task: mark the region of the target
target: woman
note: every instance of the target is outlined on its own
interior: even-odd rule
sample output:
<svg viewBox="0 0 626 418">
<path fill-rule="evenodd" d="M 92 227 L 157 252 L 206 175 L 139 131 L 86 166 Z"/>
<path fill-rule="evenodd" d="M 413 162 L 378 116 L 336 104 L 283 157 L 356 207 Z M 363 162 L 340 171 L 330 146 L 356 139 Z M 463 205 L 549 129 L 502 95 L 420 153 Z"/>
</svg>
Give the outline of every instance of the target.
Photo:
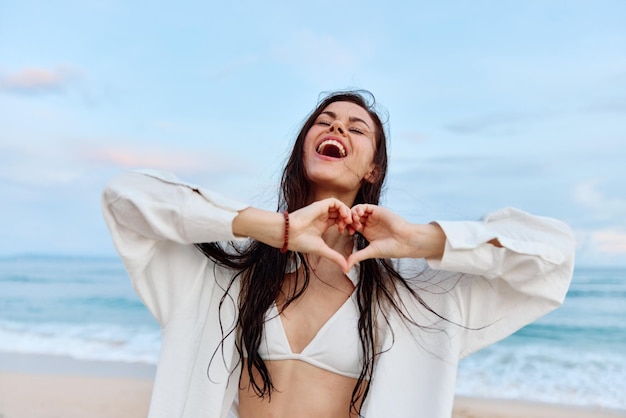
<svg viewBox="0 0 626 418">
<path fill-rule="evenodd" d="M 283 173 L 278 212 L 267 212 L 223 197 L 163 173 L 148 171 L 126 173 L 110 182 L 103 194 L 104 212 L 112 237 L 140 297 L 162 326 L 162 347 L 150 409 L 150 417 L 382 417 L 450 417 L 458 359 L 505 337 L 558 306 L 566 294 L 573 268 L 573 240 L 568 227 L 556 220 L 538 217 L 511 208 L 494 212 L 478 222 L 435 222 L 424 225 L 410 223 L 378 204 L 387 169 L 386 139 L 383 124 L 363 92 L 338 92 L 327 96 L 305 121 Z"/>
</svg>

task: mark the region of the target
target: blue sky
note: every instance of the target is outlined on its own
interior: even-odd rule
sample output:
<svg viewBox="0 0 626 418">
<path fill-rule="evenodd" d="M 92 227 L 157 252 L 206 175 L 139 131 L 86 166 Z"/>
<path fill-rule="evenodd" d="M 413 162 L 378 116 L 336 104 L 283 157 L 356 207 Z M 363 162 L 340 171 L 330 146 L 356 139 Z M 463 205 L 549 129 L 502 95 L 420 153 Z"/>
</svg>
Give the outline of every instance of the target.
<svg viewBox="0 0 626 418">
<path fill-rule="evenodd" d="M 626 2 L 569 0 L 406 2 L 402 1 L 230 2 L 182 2 L 99 0 L 52 1 L 11 0 L 0 2 L 0 255 L 31 253 L 110 255 L 115 254 L 101 216 L 100 191 L 110 177 L 127 168 L 148 167 L 171 170 L 183 178 L 262 207 L 273 208 L 277 178 L 296 131 L 323 91 L 359 87 L 372 91 L 389 116 L 391 165 L 385 204 L 416 223 L 438 219 L 473 219 L 502 206 L 515 206 L 534 213 L 560 218 L 572 226 L 578 240 L 578 264 L 626 265 L 626 7 Z"/>
</svg>

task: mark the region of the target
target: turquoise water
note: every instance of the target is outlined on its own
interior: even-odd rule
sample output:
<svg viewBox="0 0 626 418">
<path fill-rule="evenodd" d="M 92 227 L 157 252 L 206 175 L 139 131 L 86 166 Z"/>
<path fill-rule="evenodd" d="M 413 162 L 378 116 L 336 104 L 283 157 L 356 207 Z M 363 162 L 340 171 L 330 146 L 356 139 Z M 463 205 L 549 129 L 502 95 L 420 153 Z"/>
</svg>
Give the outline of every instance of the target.
<svg viewBox="0 0 626 418">
<path fill-rule="evenodd" d="M 461 361 L 457 391 L 461 395 L 520 399 L 611 408 L 626 411 L 626 269 L 578 268 L 564 306 L 506 339 Z M 159 327 L 134 293 L 121 262 L 115 258 L 14 257 L 0 259 L 0 351 L 15 353 L 49 354 L 70 356 L 78 359 L 135 362 L 156 364 L 160 341 Z"/>
<path fill-rule="evenodd" d="M 460 366 L 457 392 L 465 395 L 530 400 L 590 406 L 599 406 L 626 411 L 626 269 L 578 268 L 563 306 L 504 340 L 473 355 L 462 361 Z"/>
<path fill-rule="evenodd" d="M 118 259 L 94 259 L 38 257 L 0 259 L 0 351 L 27 353 L 67 355 L 79 359 L 156 363 L 160 342 L 160 331 L 157 324 L 133 291 L 122 264 Z"/>
</svg>

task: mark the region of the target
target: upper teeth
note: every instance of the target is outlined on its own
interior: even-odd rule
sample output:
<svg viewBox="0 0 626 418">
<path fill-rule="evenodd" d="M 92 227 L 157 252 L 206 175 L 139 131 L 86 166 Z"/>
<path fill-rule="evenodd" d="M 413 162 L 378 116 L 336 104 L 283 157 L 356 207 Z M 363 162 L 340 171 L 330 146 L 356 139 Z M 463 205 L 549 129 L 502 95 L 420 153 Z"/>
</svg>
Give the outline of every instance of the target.
<svg viewBox="0 0 626 418">
<path fill-rule="evenodd" d="M 341 156 L 344 157 L 346 156 L 346 151 L 344 147 L 339 141 L 332 139 L 327 139 L 320 143 L 317 149 L 317 153 L 323 154 L 324 149 L 329 145 L 336 146 L 339 150 Z"/>
</svg>

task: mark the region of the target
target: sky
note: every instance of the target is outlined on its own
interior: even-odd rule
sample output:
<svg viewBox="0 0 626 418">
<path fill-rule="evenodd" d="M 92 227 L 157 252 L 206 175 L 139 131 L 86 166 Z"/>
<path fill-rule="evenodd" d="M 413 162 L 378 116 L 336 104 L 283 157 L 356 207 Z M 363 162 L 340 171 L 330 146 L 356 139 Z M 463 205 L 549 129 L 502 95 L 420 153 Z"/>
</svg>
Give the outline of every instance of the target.
<svg viewBox="0 0 626 418">
<path fill-rule="evenodd" d="M 559 218 L 570 225 L 577 239 L 577 265 L 626 266 L 626 2 L 622 0 L 432 1 L 272 1 L 260 2 L 77 0 L 40 1 L 4 0 L 0 4 L 0 256 L 39 254 L 114 256 L 115 252 L 102 217 L 99 195 L 107 181 L 122 170 L 145 167 L 171 171 L 181 178 L 266 209 L 274 209 L 278 178 L 299 126 L 325 92 L 355 88 L 371 90 L 384 113 L 389 134 L 390 170 L 383 204 L 413 222 L 476 219 L 500 207 L 513 206 L 535 214 Z"/>
</svg>

